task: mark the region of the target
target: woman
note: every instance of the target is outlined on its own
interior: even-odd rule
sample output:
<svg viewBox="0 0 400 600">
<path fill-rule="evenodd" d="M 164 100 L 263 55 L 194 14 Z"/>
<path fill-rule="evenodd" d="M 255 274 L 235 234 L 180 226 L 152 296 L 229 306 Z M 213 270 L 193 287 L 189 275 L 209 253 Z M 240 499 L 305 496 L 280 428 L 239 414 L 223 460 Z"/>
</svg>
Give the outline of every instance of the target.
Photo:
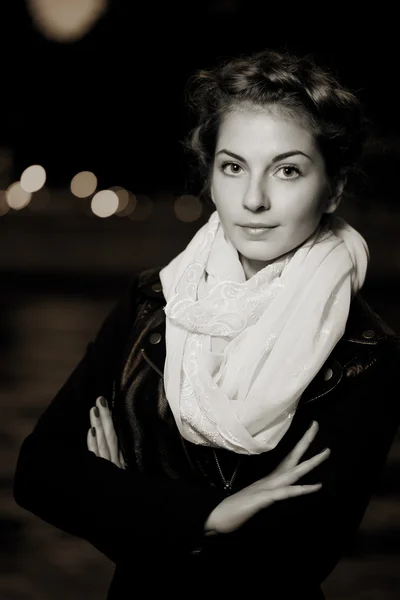
<svg viewBox="0 0 400 600">
<path fill-rule="evenodd" d="M 309 59 L 268 51 L 222 63 L 213 70 L 199 72 L 192 82 L 191 101 L 199 119 L 188 141 L 201 166 L 205 184 L 202 194 L 216 208 L 180 255 L 165 266 L 142 272 L 106 320 L 87 353 L 22 445 L 13 489 L 18 504 L 55 526 L 86 539 L 117 564 L 108 599 L 132 598 L 136 593 L 173 592 L 175 596 L 262 593 L 269 598 L 324 598 L 320 586 L 339 560 L 357 530 L 386 459 L 399 423 L 399 405 L 388 392 L 395 378 L 400 354 L 399 340 L 359 295 L 369 262 L 366 242 L 351 226 L 335 215 L 362 148 L 363 128 L 357 99 Z"/>
</svg>

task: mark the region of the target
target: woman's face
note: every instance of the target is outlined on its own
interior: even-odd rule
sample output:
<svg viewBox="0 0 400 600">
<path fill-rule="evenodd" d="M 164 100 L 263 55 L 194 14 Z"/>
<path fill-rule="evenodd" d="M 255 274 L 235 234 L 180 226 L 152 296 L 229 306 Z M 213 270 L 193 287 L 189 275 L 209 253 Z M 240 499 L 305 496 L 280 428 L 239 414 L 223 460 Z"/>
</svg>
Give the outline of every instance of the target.
<svg viewBox="0 0 400 600">
<path fill-rule="evenodd" d="M 237 250 L 247 279 L 271 262 L 302 244 L 316 229 L 324 212 L 333 212 L 339 203 L 340 197 L 334 195 L 326 172 L 324 160 L 311 133 L 294 118 L 275 111 L 244 109 L 228 113 L 221 124 L 218 133 L 211 180 L 211 196 L 218 212 L 225 233 Z M 258 224 L 268 227 L 260 232 L 252 232 L 242 227 L 248 224 Z"/>
</svg>

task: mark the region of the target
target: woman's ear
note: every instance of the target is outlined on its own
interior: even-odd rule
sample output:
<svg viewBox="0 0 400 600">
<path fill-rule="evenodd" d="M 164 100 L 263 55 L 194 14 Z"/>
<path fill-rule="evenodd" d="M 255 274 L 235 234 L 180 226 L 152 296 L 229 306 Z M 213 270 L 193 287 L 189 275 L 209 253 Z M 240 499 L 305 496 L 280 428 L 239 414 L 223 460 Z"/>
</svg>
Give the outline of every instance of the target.
<svg viewBox="0 0 400 600">
<path fill-rule="evenodd" d="M 346 182 L 346 177 L 340 177 L 335 181 L 331 184 L 329 194 L 325 204 L 324 213 L 332 213 L 336 211 L 341 201 L 343 194 L 344 189 Z"/>
<path fill-rule="evenodd" d="M 209 190 L 209 196 L 213 204 L 215 205 L 214 195 L 212 185 L 211 183 Z"/>
</svg>

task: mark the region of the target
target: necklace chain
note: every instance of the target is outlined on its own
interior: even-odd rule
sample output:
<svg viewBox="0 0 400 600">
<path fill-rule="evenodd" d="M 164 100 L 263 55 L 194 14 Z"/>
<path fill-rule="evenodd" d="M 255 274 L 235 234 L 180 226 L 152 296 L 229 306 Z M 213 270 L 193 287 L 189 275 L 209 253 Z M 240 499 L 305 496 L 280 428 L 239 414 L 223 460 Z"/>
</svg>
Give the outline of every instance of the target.
<svg viewBox="0 0 400 600">
<path fill-rule="evenodd" d="M 224 485 L 224 489 L 225 491 L 230 492 L 232 488 L 234 482 L 237 475 L 238 470 L 240 462 L 240 458 L 230 480 L 227 480 L 224 475 L 221 468 L 217 455 L 214 449 L 213 448 L 213 453 L 221 478 L 222 481 Z"/>
</svg>

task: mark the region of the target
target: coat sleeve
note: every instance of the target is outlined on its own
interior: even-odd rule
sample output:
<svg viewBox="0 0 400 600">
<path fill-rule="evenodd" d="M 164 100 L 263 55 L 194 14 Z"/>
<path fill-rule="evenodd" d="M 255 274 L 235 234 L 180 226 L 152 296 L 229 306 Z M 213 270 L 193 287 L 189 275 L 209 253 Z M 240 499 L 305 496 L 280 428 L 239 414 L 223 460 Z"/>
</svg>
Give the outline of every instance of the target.
<svg viewBox="0 0 400 600">
<path fill-rule="evenodd" d="M 135 279 L 126 294 L 107 317 L 94 341 L 90 343 L 84 356 L 61 389 L 40 417 L 34 429 L 23 442 L 19 454 L 14 479 L 14 498 L 18 505 L 50 524 L 71 534 L 85 539 L 114 562 L 126 557 L 132 549 L 145 540 L 162 551 L 173 547 L 190 550 L 202 535 L 205 521 L 212 510 L 222 499 L 220 493 L 174 481 L 155 478 L 126 471 L 88 451 L 86 437 L 90 425 L 89 412 L 99 395 L 109 396 L 111 390 L 113 370 L 135 314 L 137 299 L 137 280 Z"/>
<path fill-rule="evenodd" d="M 280 586 L 282 582 L 296 581 L 296 585 L 320 584 L 326 579 L 345 552 L 350 549 L 370 499 L 377 486 L 400 421 L 400 400 L 393 391 L 397 389 L 396 380 L 400 364 L 400 342 L 386 340 L 380 362 L 356 377 L 343 382 L 341 394 L 329 399 L 321 399 L 307 415 L 305 430 L 313 418 L 319 422 L 319 433 L 301 460 L 309 458 L 327 447 L 331 448 L 331 455 L 327 460 L 296 483 L 301 484 L 323 483 L 321 491 L 278 502 L 262 510 L 235 533 L 205 538 L 203 556 L 209 558 L 224 555 L 227 560 L 236 560 L 240 565 L 247 564 L 265 574 L 269 585 Z"/>
</svg>

